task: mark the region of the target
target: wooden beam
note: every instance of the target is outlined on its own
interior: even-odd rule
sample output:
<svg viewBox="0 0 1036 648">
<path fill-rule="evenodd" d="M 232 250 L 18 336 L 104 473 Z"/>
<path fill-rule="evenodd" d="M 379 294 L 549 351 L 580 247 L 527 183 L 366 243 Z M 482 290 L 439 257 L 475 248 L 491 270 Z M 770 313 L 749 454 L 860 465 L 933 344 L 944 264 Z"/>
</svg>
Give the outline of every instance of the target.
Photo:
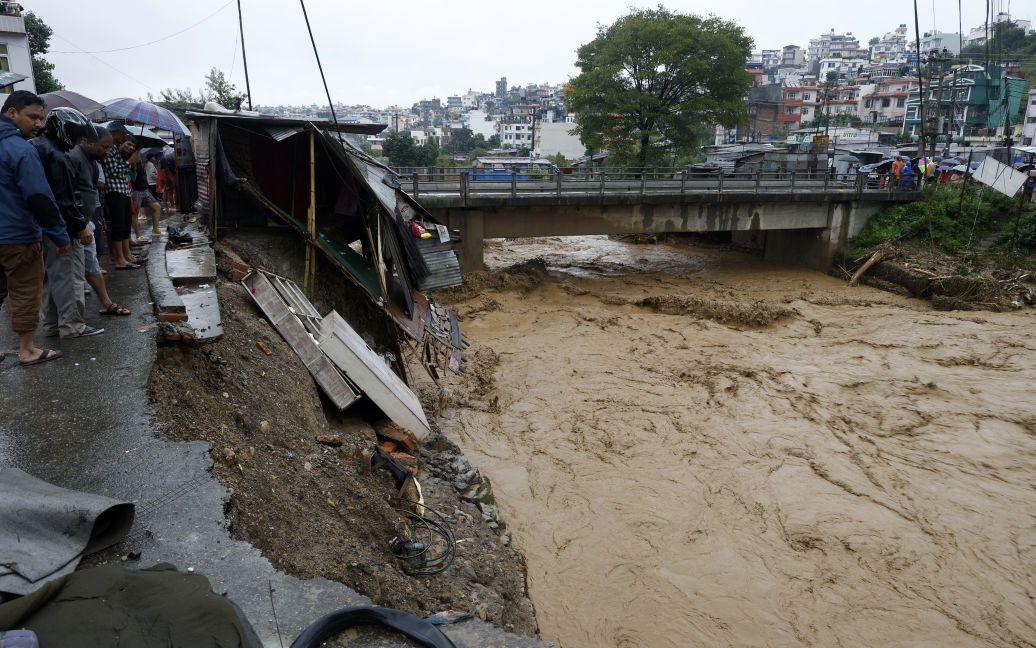
<svg viewBox="0 0 1036 648">
<path fill-rule="evenodd" d="M 315 175 L 316 171 L 315 160 L 315 131 L 310 130 L 309 164 L 310 198 L 307 213 L 307 233 L 310 241 L 316 241 L 316 188 Z M 315 300 L 315 292 L 317 257 L 312 245 L 308 243 L 305 250 L 304 290 L 307 297 L 311 300 Z"/>
</svg>

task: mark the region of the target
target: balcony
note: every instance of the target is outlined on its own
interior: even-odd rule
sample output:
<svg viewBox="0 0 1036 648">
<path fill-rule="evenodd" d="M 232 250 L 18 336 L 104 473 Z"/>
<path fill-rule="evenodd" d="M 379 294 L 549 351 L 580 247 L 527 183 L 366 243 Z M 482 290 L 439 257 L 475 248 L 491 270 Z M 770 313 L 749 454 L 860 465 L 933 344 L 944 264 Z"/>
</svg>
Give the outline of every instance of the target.
<svg viewBox="0 0 1036 648">
<path fill-rule="evenodd" d="M 10 2 L 5 2 L 0 0 L 0 33 L 17 34 L 25 34 L 24 18 L 22 16 L 22 6 L 16 3 Z"/>
</svg>

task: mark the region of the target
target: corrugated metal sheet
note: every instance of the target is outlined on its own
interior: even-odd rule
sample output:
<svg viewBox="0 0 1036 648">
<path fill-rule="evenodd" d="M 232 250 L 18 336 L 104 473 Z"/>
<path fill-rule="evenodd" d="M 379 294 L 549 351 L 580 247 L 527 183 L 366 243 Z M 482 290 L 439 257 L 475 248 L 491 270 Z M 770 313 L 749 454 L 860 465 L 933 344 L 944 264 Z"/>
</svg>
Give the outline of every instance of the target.
<svg viewBox="0 0 1036 648">
<path fill-rule="evenodd" d="M 440 244 L 436 237 L 429 239 L 416 239 L 407 232 L 406 223 L 413 219 L 428 223 L 436 222 L 426 210 L 402 189 L 398 179 L 390 169 L 374 161 L 347 142 L 341 142 L 346 158 L 358 176 L 362 177 L 381 205 L 400 224 L 399 231 L 418 290 L 431 290 L 458 286 L 462 284 L 458 260 L 451 244 Z"/>
<path fill-rule="evenodd" d="M 26 75 L 8 71 L 0 71 L 0 88 L 12 85 L 28 78 Z"/>
<path fill-rule="evenodd" d="M 212 131 L 212 122 L 205 122 L 192 124 L 192 140 L 194 144 L 194 150 L 196 169 L 198 197 L 201 206 L 200 211 L 202 215 L 207 217 L 211 215 L 212 198 L 211 185 L 211 146 L 210 142 Z"/>
<path fill-rule="evenodd" d="M 280 142 L 304 131 L 304 127 L 295 125 L 271 125 L 265 127 L 265 130 L 275 141 Z"/>
</svg>

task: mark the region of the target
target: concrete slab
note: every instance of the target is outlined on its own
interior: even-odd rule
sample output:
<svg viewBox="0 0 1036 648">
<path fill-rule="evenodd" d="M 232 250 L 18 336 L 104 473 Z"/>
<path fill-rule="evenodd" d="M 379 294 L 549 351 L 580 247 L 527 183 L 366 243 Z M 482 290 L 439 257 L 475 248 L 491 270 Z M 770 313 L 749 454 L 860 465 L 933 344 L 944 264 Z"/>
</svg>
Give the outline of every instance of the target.
<svg viewBox="0 0 1036 648">
<path fill-rule="evenodd" d="M 201 287 L 182 292 L 181 298 L 186 308 L 187 320 L 187 325 L 193 329 L 195 341 L 200 342 L 210 342 L 220 339 L 223 335 L 222 319 L 216 290 L 213 285 L 206 288 Z"/>
<path fill-rule="evenodd" d="M 204 246 L 178 250 L 169 250 L 165 252 L 166 267 L 170 280 L 176 285 L 188 285 L 213 282 L 216 277 L 216 265 L 214 252 L 210 246 Z"/>
<path fill-rule="evenodd" d="M 186 308 L 178 292 L 170 279 L 166 270 L 166 249 L 164 241 L 152 243 L 147 263 L 148 284 L 155 310 L 160 315 L 165 314 L 186 316 Z"/>
<path fill-rule="evenodd" d="M 138 519 L 125 543 L 125 551 L 140 552 L 140 559 L 123 563 L 130 567 L 150 566 L 162 560 L 207 575 L 216 592 L 225 594 L 240 605 L 268 648 L 288 646 L 301 629 L 320 616 L 343 606 L 369 604 L 370 600 L 341 584 L 322 579 L 301 580 L 278 571 L 249 543 L 232 538 L 224 510 L 230 495 L 212 476 L 208 443 L 165 440 L 149 404 L 145 386 L 156 355 L 155 319 L 148 301 L 143 272 L 120 272 L 107 275 L 111 298 L 133 311 L 133 317 L 91 318 L 89 323 L 107 328 L 101 336 L 67 340 L 45 340 L 46 345 L 66 352 L 61 360 L 22 369 L 9 357 L 0 368 L 0 467 L 13 466 L 58 485 L 136 502 Z M 466 624 L 447 630 L 459 647 L 498 646 L 520 648 L 543 645 L 536 640 L 511 635 L 484 623 Z M 381 633 L 363 629 L 350 646 L 396 646 L 409 644 Z M 5 305 L 0 311 L 0 349 L 17 348 Z M 185 398 L 178 394 L 159 394 L 158 398 Z M 87 313 L 97 312 L 91 296 Z"/>
</svg>

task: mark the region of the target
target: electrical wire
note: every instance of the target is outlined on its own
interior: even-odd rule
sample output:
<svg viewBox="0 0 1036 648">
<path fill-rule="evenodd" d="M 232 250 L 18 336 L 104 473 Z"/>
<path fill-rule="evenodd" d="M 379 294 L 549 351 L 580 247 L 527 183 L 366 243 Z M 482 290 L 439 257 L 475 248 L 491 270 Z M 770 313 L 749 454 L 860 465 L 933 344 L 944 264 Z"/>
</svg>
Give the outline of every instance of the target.
<svg viewBox="0 0 1036 648">
<path fill-rule="evenodd" d="M 408 575 L 423 577 L 442 573 L 452 564 L 456 551 L 456 541 L 446 519 L 442 514 L 423 503 L 400 497 L 395 497 L 393 507 L 395 511 L 418 527 L 422 527 L 428 532 L 430 540 L 434 536 L 439 536 L 445 548 L 437 554 L 426 557 L 430 550 L 431 542 L 425 542 L 422 551 L 398 557 L 404 561 L 403 569 Z M 411 566 L 406 562 L 416 558 L 422 558 L 422 567 Z M 423 514 L 415 513 L 414 508 L 422 510 Z"/>
<path fill-rule="evenodd" d="M 57 38 L 64 41 L 81 51 L 78 53 L 84 53 L 121 75 L 140 85 L 153 91 L 155 90 L 154 88 L 145 82 L 138 79 L 119 69 L 97 56 L 83 49 L 68 39 L 56 33 L 52 34 Z"/>
<path fill-rule="evenodd" d="M 300 3 L 316 60 L 327 98 L 329 107 L 335 127 L 335 131 L 339 133 L 339 126 L 336 114 L 320 59 L 308 16 L 304 0 L 300 0 Z"/>
<path fill-rule="evenodd" d="M 141 48 L 162 42 L 184 33 L 196 27 L 205 22 L 224 10 L 234 2 L 234 0 L 229 1 L 207 16 L 187 27 L 173 33 L 148 42 L 130 46 L 105 50 L 100 50 L 58 51 L 54 51 L 49 53 L 62 54 L 91 54 L 110 53 L 126 51 Z"/>
</svg>

